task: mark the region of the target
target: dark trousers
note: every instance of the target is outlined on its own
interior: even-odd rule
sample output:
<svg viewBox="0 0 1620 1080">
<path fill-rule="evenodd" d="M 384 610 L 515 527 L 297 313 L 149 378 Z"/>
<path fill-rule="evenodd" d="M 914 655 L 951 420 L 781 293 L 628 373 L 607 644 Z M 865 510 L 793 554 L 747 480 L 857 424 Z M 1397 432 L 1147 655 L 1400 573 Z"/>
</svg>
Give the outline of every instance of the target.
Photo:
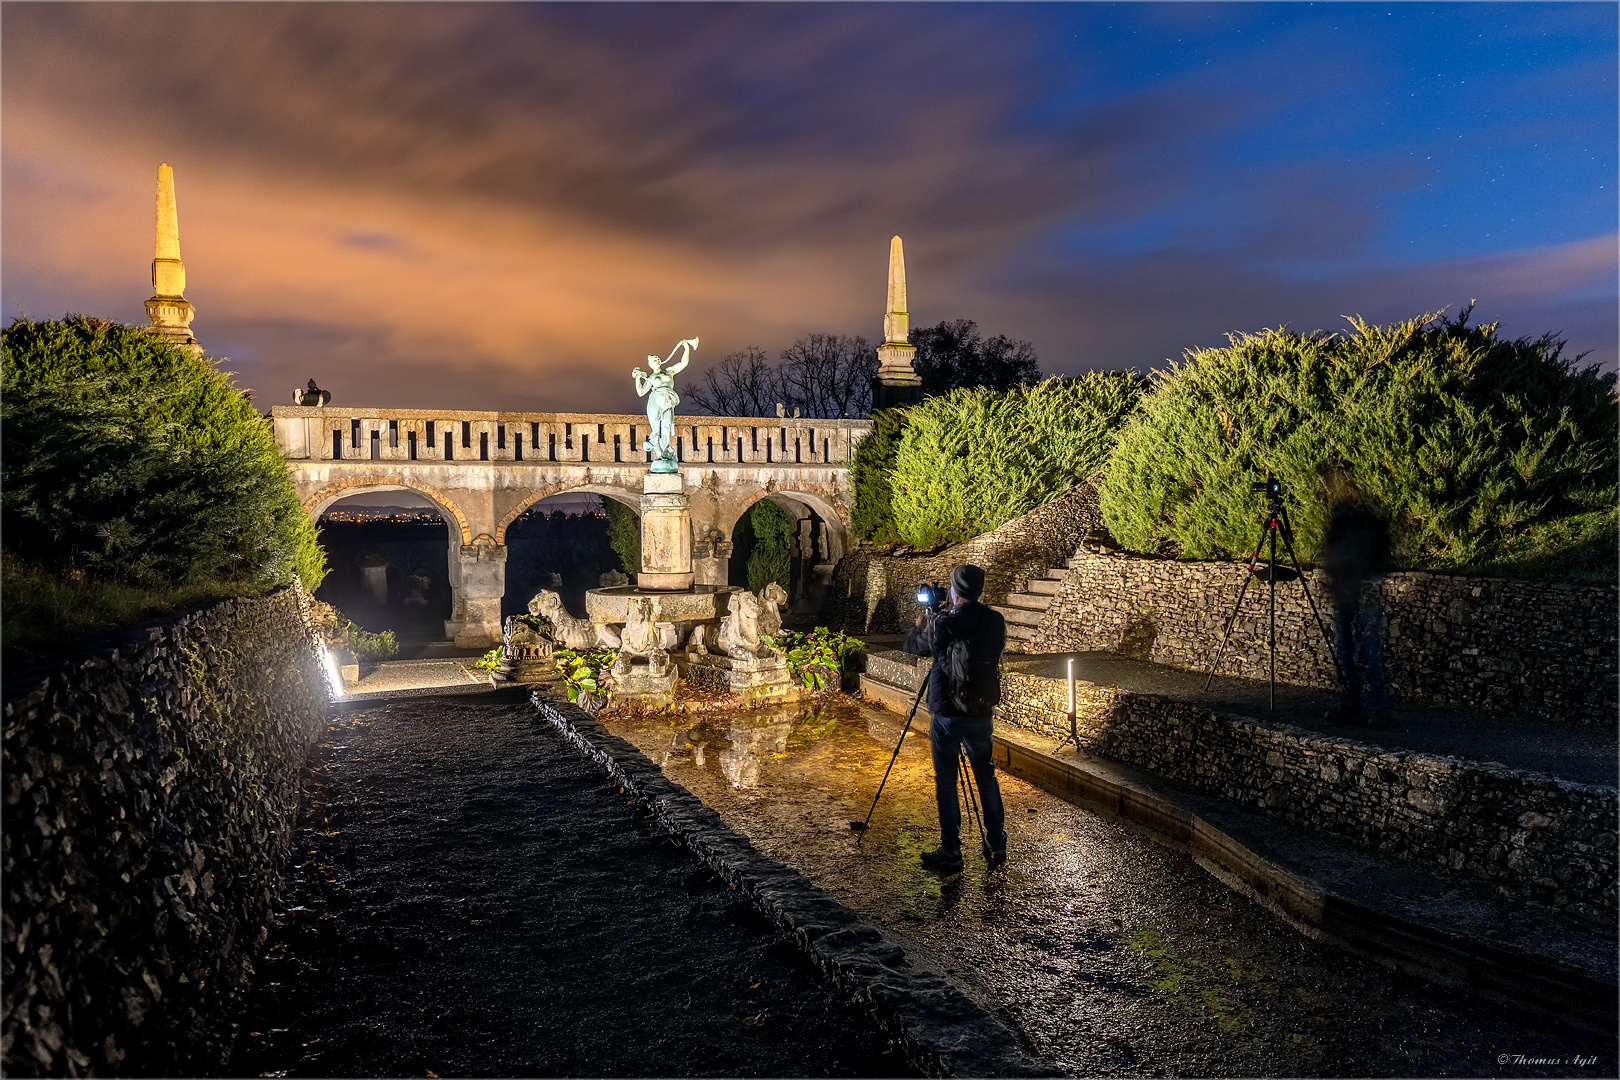
<svg viewBox="0 0 1620 1080">
<path fill-rule="evenodd" d="M 958 777 L 960 750 L 965 747 L 977 789 L 986 836 L 991 846 L 999 851 L 1006 850 L 1005 814 L 992 757 L 991 718 L 936 717 L 932 721 L 930 735 L 941 836 L 941 849 L 948 852 L 960 852 L 961 814 L 958 797 Z"/>
<path fill-rule="evenodd" d="M 1380 611 L 1376 604 L 1363 604 L 1356 600 L 1340 600 L 1334 607 L 1335 650 L 1343 670 L 1345 705 L 1350 711 L 1380 713 L 1388 707 L 1388 693 L 1381 643 Z"/>
</svg>

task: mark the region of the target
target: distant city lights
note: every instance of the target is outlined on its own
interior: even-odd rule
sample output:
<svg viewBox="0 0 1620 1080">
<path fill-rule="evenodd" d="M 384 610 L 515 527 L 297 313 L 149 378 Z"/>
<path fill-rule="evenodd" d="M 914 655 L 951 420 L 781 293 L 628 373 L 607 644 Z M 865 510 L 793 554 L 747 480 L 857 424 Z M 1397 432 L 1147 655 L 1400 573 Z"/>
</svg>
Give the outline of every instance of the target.
<svg viewBox="0 0 1620 1080">
<path fill-rule="evenodd" d="M 444 519 L 436 510 L 390 507 L 355 506 L 329 510 L 319 520 L 324 523 L 367 524 L 384 523 L 410 525 L 444 525 Z"/>
</svg>

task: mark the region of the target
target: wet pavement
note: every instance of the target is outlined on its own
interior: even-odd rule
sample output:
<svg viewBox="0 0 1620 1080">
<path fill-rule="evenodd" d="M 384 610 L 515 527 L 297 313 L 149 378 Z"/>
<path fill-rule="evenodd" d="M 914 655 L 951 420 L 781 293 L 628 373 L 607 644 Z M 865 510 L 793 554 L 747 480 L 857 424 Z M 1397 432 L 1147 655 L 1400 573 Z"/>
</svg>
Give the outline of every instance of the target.
<svg viewBox="0 0 1620 1080">
<path fill-rule="evenodd" d="M 794 868 L 849 907 L 895 934 L 915 964 L 944 973 L 1017 1032 L 1041 1059 L 1078 1075 L 1321 1076 L 1615 1076 L 1616 1037 L 1529 1015 L 1518 1008 L 1426 982 L 1305 937 L 1207 875 L 1192 860 L 1124 827 L 1003 774 L 1011 857 L 1007 867 L 986 874 L 971 825 L 964 833 L 967 873 L 946 884 L 919 869 L 917 855 L 938 843 L 926 730 L 912 729 L 862 843 L 848 824 L 865 816 L 905 718 L 848 697 L 830 696 L 803 705 L 683 715 L 603 715 L 609 730 L 631 741 L 768 856 Z"/>
<path fill-rule="evenodd" d="M 860 1012 L 824 992 L 796 947 L 633 805 L 597 766 L 576 753 L 522 698 L 520 691 L 455 698 L 397 700 L 336 715 L 313 764 L 289 896 L 258 973 L 226 1073 L 235 1076 L 889 1076 L 906 1074 L 906 1061 Z"/>
</svg>

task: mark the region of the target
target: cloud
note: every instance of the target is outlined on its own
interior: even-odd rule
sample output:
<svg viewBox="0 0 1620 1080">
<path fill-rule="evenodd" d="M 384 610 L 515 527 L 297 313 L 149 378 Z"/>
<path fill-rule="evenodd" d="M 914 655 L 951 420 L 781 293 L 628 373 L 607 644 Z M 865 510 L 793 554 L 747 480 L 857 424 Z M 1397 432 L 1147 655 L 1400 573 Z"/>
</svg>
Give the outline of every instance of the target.
<svg viewBox="0 0 1620 1080">
<path fill-rule="evenodd" d="M 905 236 L 915 326 L 957 316 L 1036 343 L 1048 370 L 1156 362 L 1233 330 L 1334 320 L 1348 312 L 1391 318 L 1476 296 L 1538 333 L 1555 313 L 1578 346 L 1614 362 L 1612 240 L 1393 265 L 1374 250 L 1395 194 L 1433 180 L 1378 154 L 1280 157 L 1255 165 L 1254 134 L 1308 109 L 1245 77 L 1254 55 L 1115 82 L 1093 79 L 1122 53 L 1099 27 L 1119 13 L 1061 8 L 889 5 L 123 5 L 8 6 L 0 69 L 5 303 L 44 317 L 73 308 L 144 322 L 155 164 L 176 166 L 182 245 L 199 338 L 272 403 L 313 375 L 342 404 L 636 411 L 628 368 L 694 333 L 704 340 L 698 369 L 750 343 L 775 351 L 807 332 L 878 334 L 889 235 Z M 1323 95 L 1361 75 L 1352 57 L 1288 84 Z M 1253 11 L 1220 9 L 1201 39 L 1207 47 L 1234 25 L 1253 30 Z M 1303 49 L 1298 28 L 1272 42 L 1268 55 Z M 1314 117 L 1311 139 L 1326 139 L 1335 121 Z"/>
</svg>

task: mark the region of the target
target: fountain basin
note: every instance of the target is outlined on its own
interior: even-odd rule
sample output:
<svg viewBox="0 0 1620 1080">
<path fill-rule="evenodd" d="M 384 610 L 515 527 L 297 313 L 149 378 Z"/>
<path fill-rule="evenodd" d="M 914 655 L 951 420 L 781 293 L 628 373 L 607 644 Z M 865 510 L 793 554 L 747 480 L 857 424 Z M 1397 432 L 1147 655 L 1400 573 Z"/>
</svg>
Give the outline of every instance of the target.
<svg viewBox="0 0 1620 1080">
<path fill-rule="evenodd" d="M 695 585 L 690 590 L 670 591 L 655 591 L 627 585 L 603 587 L 588 590 L 586 597 L 587 618 L 594 624 L 622 625 L 628 621 L 629 602 L 635 597 L 651 599 L 653 621 L 660 623 L 689 624 L 721 620 L 727 614 L 731 595 L 741 590 L 732 586 Z"/>
</svg>

